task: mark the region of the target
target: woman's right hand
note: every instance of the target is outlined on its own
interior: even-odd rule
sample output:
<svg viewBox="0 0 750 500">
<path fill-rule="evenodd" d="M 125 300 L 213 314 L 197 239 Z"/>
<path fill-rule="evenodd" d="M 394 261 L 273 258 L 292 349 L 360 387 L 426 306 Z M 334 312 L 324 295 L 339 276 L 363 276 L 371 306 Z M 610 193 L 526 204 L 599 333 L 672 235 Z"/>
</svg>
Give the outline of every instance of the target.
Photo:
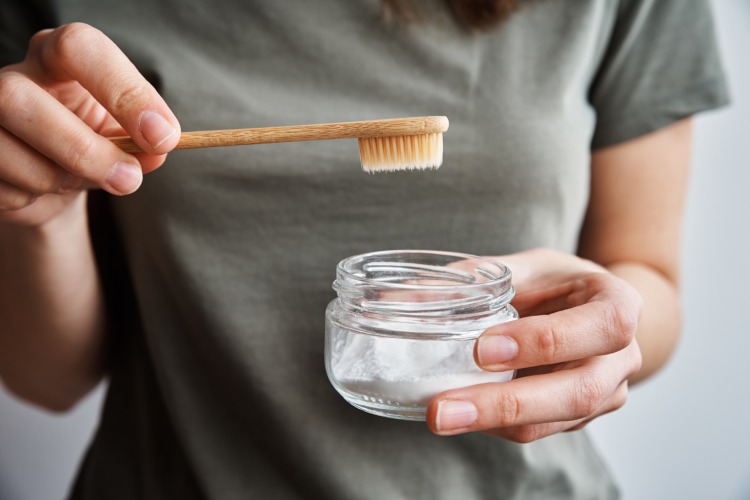
<svg viewBox="0 0 750 500">
<path fill-rule="evenodd" d="M 24 62 L 0 69 L 0 221 L 26 226 L 39 226 L 62 212 L 88 188 L 99 187 L 115 195 L 131 194 L 140 186 L 143 174 L 158 168 L 179 139 L 180 126 L 175 116 L 157 92 L 113 42 L 97 29 L 80 22 L 37 33 L 31 40 Z M 129 134 L 144 152 L 133 156 L 123 152 L 105 137 Z"/>
</svg>

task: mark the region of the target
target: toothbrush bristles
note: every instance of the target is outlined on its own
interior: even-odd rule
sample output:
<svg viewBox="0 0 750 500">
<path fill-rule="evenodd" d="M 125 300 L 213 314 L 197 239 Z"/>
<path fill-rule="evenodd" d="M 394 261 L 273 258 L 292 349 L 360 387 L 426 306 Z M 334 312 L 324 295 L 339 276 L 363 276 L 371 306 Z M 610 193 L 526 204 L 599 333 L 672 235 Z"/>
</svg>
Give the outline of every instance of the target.
<svg viewBox="0 0 750 500">
<path fill-rule="evenodd" d="M 419 169 L 438 168 L 443 162 L 443 133 L 429 133 L 425 134 L 405 136 L 358 138 L 361 163 L 363 170 L 367 172 L 390 171 Z"/>
</svg>

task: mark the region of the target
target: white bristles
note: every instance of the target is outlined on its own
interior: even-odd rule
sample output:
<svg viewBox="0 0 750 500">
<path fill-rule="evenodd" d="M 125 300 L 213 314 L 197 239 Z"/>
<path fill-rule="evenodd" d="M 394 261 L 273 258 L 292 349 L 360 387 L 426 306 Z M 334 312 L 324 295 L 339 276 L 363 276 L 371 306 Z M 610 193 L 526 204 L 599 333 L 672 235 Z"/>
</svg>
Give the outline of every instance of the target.
<svg viewBox="0 0 750 500">
<path fill-rule="evenodd" d="M 367 172 L 407 170 L 416 169 L 438 168 L 443 162 L 443 133 L 429 133 L 425 134 L 404 136 L 362 138 L 358 139 L 362 169 Z"/>
</svg>

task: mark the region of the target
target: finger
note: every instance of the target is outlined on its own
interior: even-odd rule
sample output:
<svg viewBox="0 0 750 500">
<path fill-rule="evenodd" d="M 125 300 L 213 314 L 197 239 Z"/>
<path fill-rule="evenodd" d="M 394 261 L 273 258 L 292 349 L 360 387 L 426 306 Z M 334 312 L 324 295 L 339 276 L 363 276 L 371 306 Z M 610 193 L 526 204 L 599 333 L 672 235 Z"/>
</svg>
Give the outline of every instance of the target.
<svg viewBox="0 0 750 500">
<path fill-rule="evenodd" d="M 136 153 L 133 155 L 141 165 L 142 173 L 147 174 L 161 166 L 166 161 L 167 154 L 155 155 L 148 153 Z M 105 137 L 114 137 L 127 135 L 126 131 L 110 117 L 111 123 L 105 124 L 102 128 L 98 130 L 99 134 Z"/>
<path fill-rule="evenodd" d="M 624 363 L 618 364 L 619 369 L 615 370 L 600 357 L 578 368 L 556 372 L 540 376 L 532 376 L 503 383 L 484 384 L 448 391 L 433 398 L 428 407 L 427 418 L 429 427 L 438 434 L 449 435 L 472 431 L 484 431 L 501 428 L 507 428 L 590 418 L 600 410 L 615 392 L 617 388 L 627 376 L 628 370 Z"/>
<path fill-rule="evenodd" d="M 134 157 L 123 152 L 107 139 L 94 132 L 72 112 L 33 82 L 18 73 L 4 71 L 0 76 L 0 126 L 73 175 L 90 180 L 113 194 L 129 194 L 137 189 L 143 179 L 140 166 Z"/>
<path fill-rule="evenodd" d="M 162 165 L 166 161 L 167 155 L 153 155 L 146 153 L 136 153 L 134 155 L 141 165 L 142 173 L 145 174 L 149 173 L 155 170 Z"/>
<path fill-rule="evenodd" d="M 594 263 L 570 254 L 566 254 L 548 249 L 541 248 L 492 258 L 503 263 L 511 269 L 515 293 L 512 303 L 521 316 L 547 314 L 570 307 L 570 303 L 566 303 L 569 290 L 575 287 L 577 280 L 570 278 L 573 270 L 577 276 L 593 273 L 606 273 L 605 269 Z"/>
<path fill-rule="evenodd" d="M 83 179 L 60 168 L 47 158 L 37 152 L 8 132 L 0 128 L 0 149 L 3 153 L 0 163 L 0 180 L 16 187 L 23 191 L 38 195 L 49 193 L 64 193 L 81 187 Z"/>
<path fill-rule="evenodd" d="M 489 434 L 519 443 L 529 443 L 548 436 L 563 432 L 569 432 L 581 430 L 592 421 L 608 413 L 618 410 L 626 403 L 628 395 L 627 381 L 624 381 L 616 390 L 610 399 L 590 417 L 571 421 L 562 421 L 513 427 L 492 429 L 484 432 Z"/>
<path fill-rule="evenodd" d="M 113 116 L 144 151 L 154 154 L 166 154 L 178 143 L 180 127 L 178 121 L 164 100 L 119 48 L 99 30 L 83 23 L 72 23 L 52 31 L 39 34 L 37 40 L 30 45 L 29 59 L 38 62 L 44 74 L 52 75 L 61 80 L 71 79 L 78 82 Z"/>
<path fill-rule="evenodd" d="M 560 284 L 550 283 L 546 283 L 529 290 L 517 292 L 512 302 L 521 317 L 533 315 L 546 315 L 566 309 L 570 308 L 573 304 L 571 297 L 581 286 L 582 278 L 570 279 Z"/>
<path fill-rule="evenodd" d="M 475 347 L 476 363 L 485 370 L 499 371 L 551 364 L 602 355 L 618 351 L 628 346 L 633 341 L 640 311 L 640 298 L 634 290 L 616 277 L 603 273 L 593 273 L 575 281 L 575 289 L 566 295 L 568 309 L 542 316 L 531 316 L 492 327 L 480 336 Z"/>
<path fill-rule="evenodd" d="M 583 429 L 589 423 L 597 418 L 620 409 L 626 404 L 629 395 L 628 380 L 626 379 L 620 384 L 607 405 L 590 418 L 581 420 L 577 422 L 572 426 L 564 430 L 567 431 L 575 431 Z"/>
<path fill-rule="evenodd" d="M 0 212 L 8 212 L 22 209 L 30 205 L 36 200 L 37 196 L 27 191 L 23 190 L 4 181 L 0 181 Z"/>
</svg>

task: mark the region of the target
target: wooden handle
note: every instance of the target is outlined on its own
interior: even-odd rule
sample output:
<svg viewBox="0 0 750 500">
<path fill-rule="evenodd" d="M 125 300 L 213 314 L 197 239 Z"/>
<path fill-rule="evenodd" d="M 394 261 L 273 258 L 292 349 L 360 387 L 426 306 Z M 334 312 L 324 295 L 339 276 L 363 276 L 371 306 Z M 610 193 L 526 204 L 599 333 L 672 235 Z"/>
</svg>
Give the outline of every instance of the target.
<svg viewBox="0 0 750 500">
<path fill-rule="evenodd" d="M 449 125 L 447 117 L 442 116 L 422 117 L 364 121 L 257 128 L 183 132 L 175 149 L 186 149 L 242 145 L 355 138 L 406 136 L 445 132 Z M 110 140 L 125 152 L 136 153 L 143 151 L 128 137 L 115 137 Z"/>
</svg>

